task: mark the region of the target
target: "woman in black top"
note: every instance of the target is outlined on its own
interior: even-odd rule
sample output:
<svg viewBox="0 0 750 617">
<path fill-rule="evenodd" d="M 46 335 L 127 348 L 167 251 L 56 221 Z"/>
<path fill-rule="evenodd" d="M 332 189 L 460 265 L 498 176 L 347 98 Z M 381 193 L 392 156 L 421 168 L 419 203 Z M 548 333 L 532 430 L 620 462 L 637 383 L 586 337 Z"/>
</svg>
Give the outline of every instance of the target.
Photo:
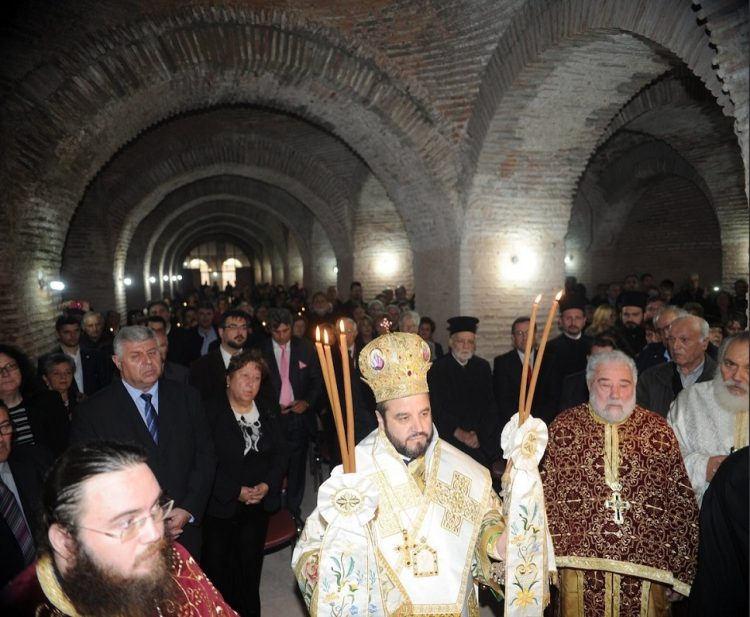
<svg viewBox="0 0 750 617">
<path fill-rule="evenodd" d="M 0 344 L 0 399 L 8 407 L 14 428 L 13 439 L 14 445 L 35 444 L 45 449 L 54 456 L 58 456 L 67 447 L 69 432 L 69 417 L 60 397 L 56 393 L 42 389 L 34 374 L 31 364 L 26 355 L 16 348 L 8 345 Z"/>
<path fill-rule="evenodd" d="M 215 443 L 218 460 L 215 482 L 203 525 L 203 566 L 207 574 L 231 606 L 243 617 L 260 615 L 259 587 L 269 512 L 278 508 L 281 484 L 285 469 L 287 455 L 278 421 L 269 411 L 269 407 L 257 399 L 262 380 L 268 374 L 265 363 L 257 349 L 233 356 L 227 369 L 227 390 L 207 405 L 207 412 Z"/>
</svg>

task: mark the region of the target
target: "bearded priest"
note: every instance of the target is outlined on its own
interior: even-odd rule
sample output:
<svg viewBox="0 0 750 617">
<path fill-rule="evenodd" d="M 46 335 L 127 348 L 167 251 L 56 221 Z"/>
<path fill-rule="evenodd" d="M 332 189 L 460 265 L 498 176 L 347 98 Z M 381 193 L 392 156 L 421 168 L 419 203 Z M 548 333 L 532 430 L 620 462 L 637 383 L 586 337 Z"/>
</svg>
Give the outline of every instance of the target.
<svg viewBox="0 0 750 617">
<path fill-rule="evenodd" d="M 466 454 L 441 439 L 433 426 L 426 374 L 430 366 L 430 348 L 416 335 L 396 332 L 379 336 L 363 349 L 359 357 L 362 376 L 376 395 L 378 427 L 355 447 L 356 473 L 342 473 L 339 467 L 319 490 L 318 506 L 309 518 L 293 553 L 292 566 L 306 603 L 312 615 L 426 615 L 478 616 L 477 581 L 498 590 L 499 568 L 491 564 L 505 555 L 504 523 L 499 497 L 494 493 L 488 470 Z"/>
<path fill-rule="evenodd" d="M 549 428 L 549 441 L 541 472 L 549 522 L 559 576 L 561 614 L 565 617 L 589 615 L 658 616 L 670 614 L 669 601 L 688 595 L 695 570 L 697 547 L 697 506 L 674 433 L 662 417 L 635 404 L 636 368 L 633 360 L 622 352 L 614 351 L 590 356 L 586 376 L 590 394 L 590 404 L 572 408 L 559 415 Z"/>
</svg>

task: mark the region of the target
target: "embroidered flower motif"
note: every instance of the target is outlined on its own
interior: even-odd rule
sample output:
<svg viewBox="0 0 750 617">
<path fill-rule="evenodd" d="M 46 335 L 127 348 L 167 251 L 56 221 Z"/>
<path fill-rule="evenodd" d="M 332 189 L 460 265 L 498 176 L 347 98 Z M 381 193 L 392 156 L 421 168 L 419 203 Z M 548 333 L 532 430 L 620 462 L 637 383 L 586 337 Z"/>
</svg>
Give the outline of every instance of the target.
<svg viewBox="0 0 750 617">
<path fill-rule="evenodd" d="M 516 604 L 520 607 L 525 607 L 532 604 L 536 604 L 536 599 L 533 592 L 529 590 L 520 590 L 512 602 L 512 604 Z"/>
</svg>

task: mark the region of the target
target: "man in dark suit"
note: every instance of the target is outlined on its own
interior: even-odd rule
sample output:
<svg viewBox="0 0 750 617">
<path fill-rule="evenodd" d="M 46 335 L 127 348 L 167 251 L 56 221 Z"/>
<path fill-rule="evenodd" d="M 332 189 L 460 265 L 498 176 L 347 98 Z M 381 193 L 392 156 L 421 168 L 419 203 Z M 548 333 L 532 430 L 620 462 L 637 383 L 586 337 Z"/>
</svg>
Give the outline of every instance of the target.
<svg viewBox="0 0 750 617">
<path fill-rule="evenodd" d="M 269 314 L 268 321 L 272 338 L 265 341 L 262 348 L 263 355 L 269 367 L 269 375 L 263 396 L 270 402 L 279 405 L 282 424 L 290 454 L 287 495 L 288 508 L 299 521 L 301 517 L 300 508 L 304 492 L 307 453 L 310 437 L 317 432 L 316 412 L 321 399 L 323 383 L 321 370 L 314 346 L 310 341 L 292 336 L 292 315 L 287 309 L 274 309 Z"/>
<path fill-rule="evenodd" d="M 115 363 L 123 377 L 78 406 L 71 428 L 71 443 L 107 440 L 134 443 L 144 448 L 148 455 L 148 463 L 166 494 L 175 501 L 175 506 L 167 522 L 167 531 L 195 556 L 199 556 L 201 535 L 198 527 L 210 494 L 216 465 L 213 443 L 198 392 L 194 388 L 160 378 L 162 365 L 155 333 L 145 326 L 131 326 L 121 329 L 115 339 Z"/>
<path fill-rule="evenodd" d="M 718 364 L 706 352 L 708 344 L 709 326 L 705 320 L 692 314 L 673 319 L 666 334 L 666 343 L 672 361 L 656 365 L 644 371 L 639 377 L 636 390 L 637 404 L 666 417 L 672 403 L 681 390 L 695 383 L 707 381 L 713 378 Z"/>
<path fill-rule="evenodd" d="M 204 401 L 214 398 L 219 393 L 227 388 L 226 370 L 232 357 L 242 352 L 248 340 L 248 335 L 250 319 L 249 315 L 239 310 L 230 310 L 223 313 L 218 329 L 220 344 L 205 355 L 194 361 L 190 368 L 190 383 L 199 390 Z"/>
<path fill-rule="evenodd" d="M 530 323 L 530 318 L 526 316 L 515 319 L 511 328 L 511 342 L 514 348 L 507 353 L 494 357 L 493 368 L 493 390 L 500 416 L 500 426 L 503 427 L 518 410 L 520 385 L 522 377 L 523 358 L 525 350 Z M 551 363 L 547 358 L 543 358 L 531 408 L 532 415 L 541 419 L 548 424 L 553 420 L 556 411 L 554 398 L 551 391 L 550 374 Z M 536 330 L 535 328 L 529 363 L 528 380 L 530 380 L 534 362 L 536 358 Z"/>
<path fill-rule="evenodd" d="M 188 330 L 172 326 L 170 307 L 163 300 L 158 300 L 148 304 L 148 316 L 156 315 L 160 317 L 165 321 L 166 327 L 166 331 L 169 342 L 168 360 L 181 364 L 187 367 L 196 359 L 200 356 L 203 339 L 199 336 L 195 330 Z"/>
<path fill-rule="evenodd" d="M 40 510 L 43 481 L 47 461 L 35 446 L 22 446 L 12 449 L 13 427 L 7 407 L 0 402 L 0 589 L 34 560 L 36 553 L 33 538 L 35 524 Z"/>
<path fill-rule="evenodd" d="M 109 384 L 112 378 L 111 361 L 97 350 L 90 348 L 85 348 L 80 345 L 81 329 L 78 317 L 63 315 L 57 319 L 55 327 L 59 345 L 39 358 L 37 367 L 38 377 L 43 377 L 45 360 L 50 354 L 63 353 L 72 358 L 75 363 L 74 381 L 79 392 L 89 396 Z"/>
</svg>

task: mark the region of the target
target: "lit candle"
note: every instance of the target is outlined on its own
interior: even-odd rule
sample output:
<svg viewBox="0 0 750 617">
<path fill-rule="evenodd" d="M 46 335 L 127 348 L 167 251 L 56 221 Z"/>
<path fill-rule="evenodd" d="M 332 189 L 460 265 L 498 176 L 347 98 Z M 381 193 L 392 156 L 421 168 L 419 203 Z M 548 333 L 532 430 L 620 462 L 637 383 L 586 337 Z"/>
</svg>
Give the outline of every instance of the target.
<svg viewBox="0 0 750 617">
<path fill-rule="evenodd" d="M 334 416 L 334 422 L 336 426 L 338 440 L 342 458 L 342 462 L 348 460 L 348 453 L 344 437 L 343 427 L 340 427 L 334 411 L 334 407 L 331 383 L 329 374 L 323 345 L 320 339 L 320 327 L 316 325 L 316 340 L 315 345 L 328 398 L 331 403 L 331 409 Z"/>
<path fill-rule="evenodd" d="M 346 413 L 346 428 L 347 446 L 350 457 L 350 469 L 353 473 L 356 468 L 355 462 L 354 441 L 354 417 L 351 384 L 348 347 L 346 337 L 344 320 L 339 321 L 340 334 L 339 339 L 343 373 Z"/>
<path fill-rule="evenodd" d="M 531 406 L 544 352 L 553 321 L 556 314 L 559 301 L 562 296 L 563 292 L 562 289 L 555 297 L 550 309 L 538 350 L 536 356 L 529 390 L 523 415 L 519 419 L 519 426 L 524 422 L 529 415 L 531 410 Z"/>
<path fill-rule="evenodd" d="M 538 308 L 543 294 L 539 294 L 535 299 L 533 303 L 527 335 L 527 339 L 525 347 L 519 398 L 519 403 L 518 407 L 519 415 L 523 415 L 526 405 L 526 399 L 528 374 L 528 370 L 532 346 L 536 324 L 536 319 Z"/>
<path fill-rule="evenodd" d="M 334 421 L 336 426 L 344 471 L 346 473 L 350 473 L 350 457 L 348 449 L 344 430 L 343 417 L 338 393 L 337 382 L 335 375 L 327 330 L 323 329 L 323 349 L 325 357 L 325 365 L 328 372 L 330 387 L 329 398 L 334 416 Z"/>
</svg>

